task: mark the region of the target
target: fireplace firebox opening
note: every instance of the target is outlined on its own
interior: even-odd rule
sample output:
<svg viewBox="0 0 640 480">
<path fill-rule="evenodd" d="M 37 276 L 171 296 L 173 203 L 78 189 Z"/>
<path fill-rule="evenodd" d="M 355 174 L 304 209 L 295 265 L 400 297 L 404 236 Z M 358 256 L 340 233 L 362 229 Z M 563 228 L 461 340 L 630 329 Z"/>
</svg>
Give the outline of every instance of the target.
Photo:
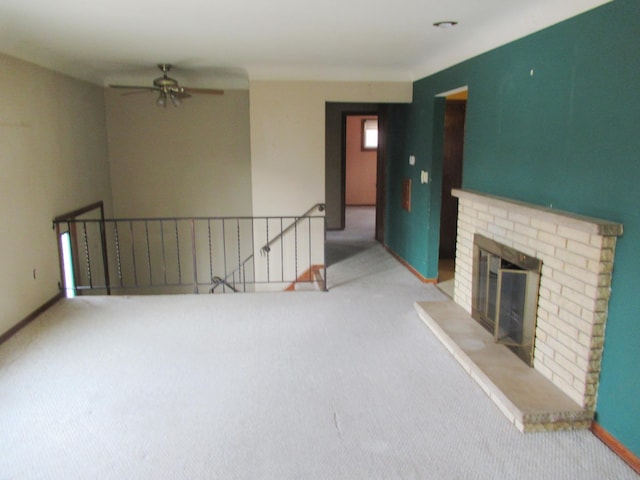
<svg viewBox="0 0 640 480">
<path fill-rule="evenodd" d="M 478 234 L 474 234 L 472 297 L 472 317 L 493 335 L 496 342 L 507 346 L 527 364 L 533 367 L 533 361 L 539 285 L 542 261 Z"/>
</svg>

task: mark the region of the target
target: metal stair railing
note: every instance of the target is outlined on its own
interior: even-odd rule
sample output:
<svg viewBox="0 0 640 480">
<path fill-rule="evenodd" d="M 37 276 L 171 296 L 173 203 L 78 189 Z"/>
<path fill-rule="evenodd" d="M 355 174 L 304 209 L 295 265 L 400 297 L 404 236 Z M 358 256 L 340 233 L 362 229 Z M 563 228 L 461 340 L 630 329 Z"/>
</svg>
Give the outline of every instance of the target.
<svg viewBox="0 0 640 480">
<path fill-rule="evenodd" d="M 260 248 L 260 254 L 264 256 L 269 254 L 271 250 L 271 246 L 282 239 L 287 233 L 296 228 L 299 223 L 306 219 L 312 218 L 311 213 L 317 210 L 322 213 L 325 209 L 325 203 L 316 203 L 299 217 L 295 217 L 295 220 L 285 228 L 281 229 L 280 233 L 270 240 Z M 230 283 L 230 279 L 234 279 L 237 273 L 239 278 L 244 278 L 244 270 L 247 263 L 254 259 L 256 253 L 253 253 L 246 257 L 239 267 L 224 278 L 216 277 L 214 279 L 214 284 L 209 293 L 214 293 L 216 288 L 221 285 L 230 288 L 234 293 L 238 291 L 232 283 Z"/>
<path fill-rule="evenodd" d="M 299 217 L 297 217 L 296 221 L 291 224 L 283 230 L 275 237 L 266 243 L 260 250 L 261 254 L 268 254 L 270 251 L 273 244 L 278 241 L 281 240 L 284 235 L 296 227 L 303 219 L 308 218 L 313 211 L 317 209 L 322 213 L 325 209 L 325 203 L 318 203 L 314 205 Z"/>
<path fill-rule="evenodd" d="M 314 210 L 324 211 L 324 204 L 318 203 L 299 217 L 174 217 L 152 218 L 104 218 L 101 205 L 95 204 L 55 218 L 53 224 L 59 246 L 62 233 L 71 238 L 71 248 L 74 294 L 191 293 L 213 293 L 221 290 L 235 292 L 277 288 L 277 284 L 288 285 L 297 280 L 299 273 L 313 264 L 324 265 L 325 216 L 313 215 Z M 100 208 L 99 218 L 85 219 L 88 208 Z M 66 288 L 62 265 L 61 252 L 61 288 Z M 280 249 L 273 248 L 276 242 L 280 242 Z M 254 248 L 256 244 L 265 244 L 259 249 Z M 276 286 L 259 286 L 276 283 Z"/>
</svg>

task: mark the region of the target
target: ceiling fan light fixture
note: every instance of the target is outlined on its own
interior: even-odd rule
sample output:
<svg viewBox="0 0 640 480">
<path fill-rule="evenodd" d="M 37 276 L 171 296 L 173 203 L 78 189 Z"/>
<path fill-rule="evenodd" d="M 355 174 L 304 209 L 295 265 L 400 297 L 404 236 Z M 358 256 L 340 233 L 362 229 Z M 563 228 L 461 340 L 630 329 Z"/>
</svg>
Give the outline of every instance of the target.
<svg viewBox="0 0 640 480">
<path fill-rule="evenodd" d="M 193 93 L 198 94 L 221 95 L 225 92 L 221 90 L 208 88 L 193 88 L 180 86 L 177 80 L 167 75 L 171 68 L 171 64 L 158 64 L 158 67 L 162 72 L 164 76 L 154 79 L 151 86 L 129 85 L 108 85 L 112 88 L 126 89 L 133 90 L 132 92 L 125 92 L 123 95 L 134 93 L 139 93 L 151 91 L 158 92 L 158 96 L 155 102 L 157 106 L 165 108 L 170 101 L 173 106 L 177 107 L 181 105 L 183 100 L 191 97 Z"/>
<path fill-rule="evenodd" d="M 158 99 L 156 101 L 157 106 L 166 108 L 167 100 L 167 96 L 165 92 L 160 92 Z"/>
</svg>

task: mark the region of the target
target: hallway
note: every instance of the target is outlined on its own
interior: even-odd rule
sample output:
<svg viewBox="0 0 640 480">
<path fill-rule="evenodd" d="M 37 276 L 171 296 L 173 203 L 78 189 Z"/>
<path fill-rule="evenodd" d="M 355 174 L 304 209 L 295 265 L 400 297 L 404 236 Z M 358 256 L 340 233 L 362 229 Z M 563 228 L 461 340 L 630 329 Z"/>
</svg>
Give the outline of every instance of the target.
<svg viewBox="0 0 640 480">
<path fill-rule="evenodd" d="M 345 212 L 345 230 L 331 230 L 327 232 L 326 255 L 326 260 L 327 266 L 331 266 L 376 244 L 375 235 L 375 207 L 346 207 Z"/>
</svg>

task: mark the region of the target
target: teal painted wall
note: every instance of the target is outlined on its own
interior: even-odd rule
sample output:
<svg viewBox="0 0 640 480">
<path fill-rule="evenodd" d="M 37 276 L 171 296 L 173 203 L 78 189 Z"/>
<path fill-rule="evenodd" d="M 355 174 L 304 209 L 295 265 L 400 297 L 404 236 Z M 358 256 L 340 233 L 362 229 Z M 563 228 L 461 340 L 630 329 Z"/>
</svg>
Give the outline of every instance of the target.
<svg viewBox="0 0 640 480">
<path fill-rule="evenodd" d="M 467 84 L 469 91 L 465 139 L 463 187 L 623 223 L 624 233 L 617 245 L 596 420 L 636 455 L 640 456 L 640 234 L 640 0 L 616 0 L 611 3 L 415 82 L 413 104 L 393 107 L 390 117 L 388 194 L 386 244 L 426 277 L 437 277 L 441 149 L 443 107 L 435 95 Z M 400 210 L 400 184 L 403 177 L 413 178 L 412 212 Z M 419 186 L 419 170 L 430 170 L 433 183 Z M 417 155 L 416 167 L 408 166 L 408 155 Z"/>
</svg>

